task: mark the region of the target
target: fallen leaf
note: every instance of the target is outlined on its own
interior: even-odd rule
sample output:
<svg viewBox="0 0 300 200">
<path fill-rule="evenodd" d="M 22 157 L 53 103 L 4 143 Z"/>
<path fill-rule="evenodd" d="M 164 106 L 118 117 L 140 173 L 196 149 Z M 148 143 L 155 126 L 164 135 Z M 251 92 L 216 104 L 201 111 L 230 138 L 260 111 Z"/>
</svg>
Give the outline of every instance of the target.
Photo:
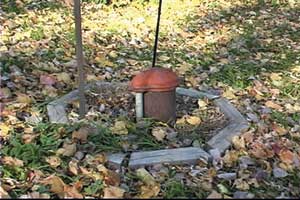
<svg viewBox="0 0 300 200">
<path fill-rule="evenodd" d="M 235 94 L 234 95 L 234 90 L 231 88 L 230 88 L 226 89 L 226 91 L 221 95 L 224 97 L 228 99 L 236 99 L 237 98 Z"/>
<path fill-rule="evenodd" d="M 243 191 L 248 190 L 249 190 L 250 186 L 249 185 L 246 181 L 241 178 L 239 179 L 237 179 L 235 180 L 233 185 L 238 189 L 241 190 L 245 190 Z"/>
<path fill-rule="evenodd" d="M 201 123 L 201 119 L 199 117 L 193 116 L 188 116 L 186 119 L 187 122 L 192 125 L 199 125 Z"/>
<path fill-rule="evenodd" d="M 0 131 L 1 129 L 0 136 L 2 137 L 6 137 L 11 129 L 10 127 L 3 123 L 1 123 L 0 126 Z"/>
<path fill-rule="evenodd" d="M 73 198 L 82 199 L 83 197 L 83 195 L 79 193 L 76 187 L 74 186 L 70 187 L 72 186 L 65 186 L 64 189 L 64 198 L 71 198 L 75 199 Z"/>
<path fill-rule="evenodd" d="M 49 156 L 51 157 L 46 157 L 46 162 L 50 164 L 50 166 L 55 168 L 59 166 L 61 163 L 61 159 L 57 156 Z"/>
<path fill-rule="evenodd" d="M 72 82 L 71 78 L 69 74 L 65 72 L 60 72 L 62 73 L 58 73 L 56 74 L 56 78 L 59 82 L 63 82 L 67 84 L 68 84 Z"/>
<path fill-rule="evenodd" d="M 90 130 L 87 128 L 89 127 L 81 127 L 78 131 L 74 131 L 72 134 L 72 139 L 75 140 L 79 140 L 80 142 L 85 143 L 87 142 L 88 134 L 89 136 Z"/>
<path fill-rule="evenodd" d="M 69 163 L 68 165 L 69 169 L 70 172 L 74 175 L 78 175 L 78 161 L 74 159 L 72 159 Z"/>
<path fill-rule="evenodd" d="M 0 186 L 0 197 L 4 199 L 7 199 L 11 198 L 7 192 L 1 187 L 3 186 Z"/>
<path fill-rule="evenodd" d="M 73 156 L 75 154 L 76 150 L 76 143 L 70 143 L 72 144 L 64 143 L 63 148 L 58 149 L 57 152 L 58 155 L 62 154 L 64 156 Z"/>
<path fill-rule="evenodd" d="M 199 108 L 203 108 L 207 107 L 207 104 L 204 100 L 200 99 L 199 98 L 198 103 Z"/>
<path fill-rule="evenodd" d="M 281 75 L 277 73 L 271 73 L 270 78 L 272 81 L 277 81 L 282 79 Z"/>
<path fill-rule="evenodd" d="M 152 132 L 152 134 L 156 139 L 156 140 L 160 141 L 164 141 L 162 140 L 164 139 L 166 135 L 166 131 L 165 131 L 164 127 L 155 127 L 154 129 L 153 127 L 151 134 Z"/>
<path fill-rule="evenodd" d="M 237 160 L 238 162 L 239 153 L 238 151 L 232 150 L 230 151 L 226 151 L 226 152 L 223 158 L 224 163 L 228 166 L 232 166 Z"/>
<path fill-rule="evenodd" d="M 276 133 L 277 131 L 278 135 L 283 136 L 281 135 L 286 135 L 288 132 L 286 129 L 274 123 L 273 125 L 272 123 L 272 128 Z"/>
<path fill-rule="evenodd" d="M 50 191 L 56 194 L 60 197 L 63 198 L 64 196 L 64 189 L 66 185 L 63 181 L 62 179 L 57 176 L 53 175 L 50 176 L 41 181 L 40 182 L 45 185 L 50 185 Z"/>
<path fill-rule="evenodd" d="M 54 85 L 56 82 L 56 80 L 54 76 L 48 75 L 41 75 L 40 78 L 40 84 L 50 86 Z"/>
<path fill-rule="evenodd" d="M 108 185 L 115 186 L 119 186 L 120 182 L 121 182 L 120 175 L 117 173 L 111 170 L 107 170 L 106 174 L 105 175 L 104 182 Z"/>
<path fill-rule="evenodd" d="M 246 146 L 245 141 L 243 137 L 235 136 L 232 138 L 232 142 L 235 148 L 238 149 L 245 149 Z"/>
<path fill-rule="evenodd" d="M 113 134 L 122 135 L 126 135 L 128 134 L 128 130 L 126 126 L 126 123 L 123 121 L 116 121 L 113 127 L 110 128 L 110 130 L 111 130 Z"/>
<path fill-rule="evenodd" d="M 103 198 L 123 198 L 123 196 L 125 192 L 125 190 L 119 187 L 111 186 L 107 186 L 109 187 L 104 188 L 104 194 Z"/>
<path fill-rule="evenodd" d="M 20 103 L 29 104 L 32 102 L 31 96 L 30 98 L 28 95 L 19 93 L 17 95 L 16 101 Z"/>
<path fill-rule="evenodd" d="M 155 197 L 159 194 L 160 190 L 160 185 L 158 184 L 154 184 L 156 185 L 142 185 L 140 188 L 140 194 L 136 197 L 139 198 L 150 198 Z"/>
<path fill-rule="evenodd" d="M 20 167 L 24 166 L 24 165 L 23 161 L 16 158 L 14 158 L 9 156 L 5 156 L 1 158 L 1 162 L 5 165 L 14 166 Z"/>
<path fill-rule="evenodd" d="M 9 88 L 5 87 L 6 88 L 1 88 L 0 93 L 0 99 L 4 98 L 5 99 L 10 98 L 12 95 L 12 93 Z"/>
<path fill-rule="evenodd" d="M 136 171 L 137 176 L 141 179 L 144 184 L 149 185 L 154 185 L 156 184 L 155 180 L 151 174 L 145 169 L 143 168 L 141 168 L 137 170 Z"/>
<path fill-rule="evenodd" d="M 33 142 L 36 137 L 38 137 L 38 135 L 36 134 L 24 134 L 23 136 L 22 134 L 22 139 L 23 143 L 27 144 Z"/>
<path fill-rule="evenodd" d="M 267 101 L 265 104 L 267 107 L 275 109 L 280 111 L 281 109 L 282 111 L 283 107 L 277 104 L 272 101 Z"/>
<path fill-rule="evenodd" d="M 218 192 L 214 190 L 205 198 L 210 199 L 221 199 L 222 198 L 222 194 L 218 193 Z"/>
<path fill-rule="evenodd" d="M 292 164 L 293 162 L 294 156 L 293 152 L 289 151 L 291 150 L 286 149 L 282 149 L 279 153 L 279 156 L 282 162 L 289 164 Z"/>
</svg>

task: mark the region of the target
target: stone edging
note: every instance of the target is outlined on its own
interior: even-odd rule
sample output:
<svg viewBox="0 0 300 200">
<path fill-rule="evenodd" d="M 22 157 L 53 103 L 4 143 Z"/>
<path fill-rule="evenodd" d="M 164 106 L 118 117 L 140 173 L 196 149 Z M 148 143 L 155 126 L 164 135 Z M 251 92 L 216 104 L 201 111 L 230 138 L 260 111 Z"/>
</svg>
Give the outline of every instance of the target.
<svg viewBox="0 0 300 200">
<path fill-rule="evenodd" d="M 233 137 L 241 134 L 243 130 L 247 129 L 250 125 L 248 123 L 239 111 L 227 100 L 217 95 L 210 94 L 205 92 L 201 92 L 193 89 L 187 89 L 178 87 L 175 92 L 179 95 L 189 96 L 195 98 L 207 98 L 213 101 L 216 106 L 221 110 L 229 120 L 229 124 L 221 130 L 216 135 L 206 142 L 207 146 L 207 150 L 214 149 L 218 149 L 220 153 L 224 153 L 230 146 Z M 200 159 L 210 161 L 212 156 L 203 149 L 196 147 L 186 147 L 184 148 L 166 149 L 162 150 L 131 152 L 128 166 L 131 168 L 135 168 L 145 166 L 161 163 L 175 164 L 194 163 Z M 47 107 L 49 118 L 51 123 L 67 123 L 68 121 L 67 115 L 65 109 L 66 105 L 71 102 L 78 99 L 78 90 L 75 90 L 48 104 Z M 112 83 L 100 81 L 86 85 L 85 90 L 89 90 L 93 88 L 99 89 L 103 92 L 109 91 L 111 87 L 120 87 L 122 90 L 127 89 L 127 83 Z M 108 156 L 109 165 L 110 164 L 115 167 L 121 167 L 124 160 L 127 155 L 122 153 L 116 153 Z"/>
</svg>

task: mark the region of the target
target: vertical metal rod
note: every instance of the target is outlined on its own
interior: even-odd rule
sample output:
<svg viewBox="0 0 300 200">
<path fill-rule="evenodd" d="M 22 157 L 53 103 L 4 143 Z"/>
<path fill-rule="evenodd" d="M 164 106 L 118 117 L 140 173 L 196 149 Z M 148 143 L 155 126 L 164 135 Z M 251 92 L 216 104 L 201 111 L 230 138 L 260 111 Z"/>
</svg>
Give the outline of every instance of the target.
<svg viewBox="0 0 300 200">
<path fill-rule="evenodd" d="M 76 46 L 76 54 L 77 64 L 79 76 L 79 96 L 80 102 L 79 111 L 79 115 L 81 119 L 84 118 L 85 114 L 85 107 L 86 101 L 84 93 L 84 68 L 83 70 L 84 65 L 84 61 L 82 43 L 82 37 L 81 18 L 81 9 L 80 0 L 74 0 L 74 8 L 75 22 L 75 26 Z"/>
<path fill-rule="evenodd" d="M 139 121 L 142 117 L 143 119 L 144 112 L 143 97 L 143 93 L 136 93 L 135 96 L 136 106 L 135 111 L 136 109 L 136 120 Z"/>
<path fill-rule="evenodd" d="M 159 4 L 158 13 L 157 22 L 156 29 L 155 40 L 153 52 L 153 56 L 152 67 L 155 67 L 156 57 L 157 53 L 158 39 L 159 30 L 160 20 L 161 10 L 162 4 L 162 0 L 159 0 Z"/>
</svg>

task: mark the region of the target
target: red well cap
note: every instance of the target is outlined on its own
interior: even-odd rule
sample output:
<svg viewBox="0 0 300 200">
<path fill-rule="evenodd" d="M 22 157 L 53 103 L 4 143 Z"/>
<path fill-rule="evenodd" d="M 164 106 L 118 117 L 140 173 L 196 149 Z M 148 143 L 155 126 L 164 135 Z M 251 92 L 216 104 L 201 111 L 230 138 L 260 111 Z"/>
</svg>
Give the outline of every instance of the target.
<svg viewBox="0 0 300 200">
<path fill-rule="evenodd" d="M 168 91 L 175 89 L 179 84 L 179 80 L 177 76 L 172 70 L 164 68 L 158 68 L 156 67 L 142 72 L 135 76 L 130 83 L 129 88 L 131 91 L 140 92 L 153 91 L 157 92 Z"/>
</svg>

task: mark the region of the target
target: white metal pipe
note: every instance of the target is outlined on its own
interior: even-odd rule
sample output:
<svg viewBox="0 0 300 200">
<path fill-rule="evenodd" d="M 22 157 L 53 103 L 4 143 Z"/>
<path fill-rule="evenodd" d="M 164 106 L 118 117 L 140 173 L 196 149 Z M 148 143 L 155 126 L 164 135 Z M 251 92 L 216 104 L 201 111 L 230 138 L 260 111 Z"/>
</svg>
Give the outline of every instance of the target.
<svg viewBox="0 0 300 200">
<path fill-rule="evenodd" d="M 135 103 L 136 115 L 136 119 L 137 121 L 141 119 L 142 117 L 143 119 L 144 112 L 143 97 L 143 93 L 135 93 L 135 101 L 136 105 Z"/>
</svg>

